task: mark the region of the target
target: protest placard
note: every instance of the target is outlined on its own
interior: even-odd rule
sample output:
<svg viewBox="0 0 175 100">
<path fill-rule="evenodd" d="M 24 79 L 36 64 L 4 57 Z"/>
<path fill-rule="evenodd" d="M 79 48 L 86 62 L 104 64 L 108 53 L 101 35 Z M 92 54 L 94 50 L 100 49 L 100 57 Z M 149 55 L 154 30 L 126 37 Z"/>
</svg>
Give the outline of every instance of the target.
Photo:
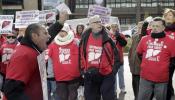
<svg viewBox="0 0 175 100">
<path fill-rule="evenodd" d="M 38 23 L 39 21 L 39 10 L 33 10 L 29 11 L 17 11 L 16 13 L 15 28 L 25 28 L 30 24 L 34 23 Z"/>
<path fill-rule="evenodd" d="M 58 4 L 59 5 L 55 8 L 58 9 L 60 12 L 65 11 L 69 14 L 72 14 L 70 9 L 65 3 L 62 3 Z"/>
<path fill-rule="evenodd" d="M 96 15 L 100 15 L 101 19 L 102 19 L 102 23 L 106 24 L 107 23 L 109 22 L 111 14 L 112 9 L 111 8 L 103 7 L 99 5 L 90 5 L 89 9 L 88 10 L 88 17 L 90 17 Z"/>
<path fill-rule="evenodd" d="M 55 9 L 58 4 L 66 1 L 64 0 L 43 0 L 43 6 L 44 10 L 46 10 Z"/>
<path fill-rule="evenodd" d="M 121 32 L 120 22 L 119 21 L 118 17 L 111 16 L 108 24 L 111 24 L 109 25 L 113 24 L 117 24 L 119 29 L 119 32 Z"/>
<path fill-rule="evenodd" d="M 0 15 L 0 34 L 7 34 L 12 33 L 12 29 L 14 17 L 14 15 Z"/>
<path fill-rule="evenodd" d="M 46 66 L 45 56 L 45 52 L 42 53 L 38 56 L 37 57 L 39 68 L 41 80 L 43 95 L 43 100 L 48 100 L 48 92 L 47 83 L 47 79 Z"/>
<path fill-rule="evenodd" d="M 56 11 L 54 10 L 42 10 L 44 11 L 40 11 L 39 14 L 39 22 L 42 23 L 52 23 L 56 21 Z"/>
<path fill-rule="evenodd" d="M 76 26 L 79 24 L 83 24 L 85 27 L 88 23 L 88 18 L 82 18 L 80 19 L 76 19 L 66 20 L 66 24 L 67 22 L 73 30 L 76 31 Z"/>
</svg>

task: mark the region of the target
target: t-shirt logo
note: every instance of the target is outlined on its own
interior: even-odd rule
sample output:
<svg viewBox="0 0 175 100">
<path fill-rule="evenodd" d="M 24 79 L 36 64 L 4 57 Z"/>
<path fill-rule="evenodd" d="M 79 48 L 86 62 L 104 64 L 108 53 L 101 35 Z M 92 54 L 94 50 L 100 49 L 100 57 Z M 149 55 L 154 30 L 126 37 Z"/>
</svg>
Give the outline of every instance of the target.
<svg viewBox="0 0 175 100">
<path fill-rule="evenodd" d="M 102 52 L 102 47 L 94 46 L 90 45 L 89 47 L 88 54 L 88 62 L 92 64 L 99 64 L 100 63 L 100 59 Z"/>
<path fill-rule="evenodd" d="M 159 61 L 160 57 L 159 55 L 162 49 L 162 48 L 166 48 L 166 46 L 165 46 L 163 41 L 162 40 L 159 44 L 158 41 L 157 43 L 158 39 L 154 39 L 156 40 L 152 42 L 150 39 L 147 43 L 147 45 L 148 45 L 146 54 L 145 58 L 151 61 Z"/>
<path fill-rule="evenodd" d="M 3 50 L 2 61 L 3 63 L 7 63 L 7 61 L 9 61 L 14 50 L 11 48 L 4 48 Z"/>
<path fill-rule="evenodd" d="M 172 33 L 169 35 L 168 35 L 170 38 L 174 40 L 175 38 L 174 34 Z"/>
<path fill-rule="evenodd" d="M 60 46 L 59 51 L 59 57 L 60 63 L 65 64 L 70 64 L 71 63 L 70 54 L 70 49 L 65 48 L 61 48 Z"/>
</svg>

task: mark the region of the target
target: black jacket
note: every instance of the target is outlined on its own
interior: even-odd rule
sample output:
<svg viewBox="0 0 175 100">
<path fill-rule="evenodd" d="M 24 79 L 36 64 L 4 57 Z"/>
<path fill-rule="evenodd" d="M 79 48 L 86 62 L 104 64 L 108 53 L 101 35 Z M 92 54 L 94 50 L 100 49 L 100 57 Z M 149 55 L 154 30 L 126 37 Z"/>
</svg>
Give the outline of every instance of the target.
<svg viewBox="0 0 175 100">
<path fill-rule="evenodd" d="M 119 53 L 114 42 L 113 41 L 109 36 L 107 32 L 104 27 L 103 28 L 100 33 L 102 34 L 102 43 L 103 47 L 108 41 L 110 43 L 112 48 L 113 48 L 114 52 L 114 56 L 115 54 L 114 59 L 113 72 L 116 74 L 117 73 L 120 66 L 120 62 Z M 82 49 L 83 47 L 83 51 L 82 51 L 84 55 L 84 58 L 86 58 L 86 50 L 87 44 L 90 34 L 92 31 L 92 29 L 88 28 L 90 29 L 87 29 L 83 34 L 80 42 L 79 51 L 81 47 Z M 80 60 L 81 56 L 79 53 L 79 68 L 81 68 L 81 59 Z M 83 71 L 81 69 L 79 70 Z"/>
</svg>

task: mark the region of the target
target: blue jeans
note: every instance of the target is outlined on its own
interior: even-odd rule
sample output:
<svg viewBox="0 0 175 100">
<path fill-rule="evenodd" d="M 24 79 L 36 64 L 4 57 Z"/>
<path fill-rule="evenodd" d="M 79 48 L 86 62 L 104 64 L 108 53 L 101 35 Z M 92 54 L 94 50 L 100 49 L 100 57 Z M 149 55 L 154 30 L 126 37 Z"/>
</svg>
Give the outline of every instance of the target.
<svg viewBox="0 0 175 100">
<path fill-rule="evenodd" d="M 118 74 L 119 82 L 119 87 L 120 89 L 124 89 L 125 91 L 125 87 L 124 76 L 124 66 L 122 64 L 119 69 L 117 74 L 116 75 L 115 89 L 116 91 L 117 89 L 117 76 Z"/>
<path fill-rule="evenodd" d="M 48 100 L 59 100 L 58 96 L 56 92 L 56 81 L 49 80 L 47 81 L 48 85 Z"/>
<path fill-rule="evenodd" d="M 167 86 L 168 82 L 166 83 L 157 83 L 143 79 L 144 78 L 140 78 L 139 92 L 138 96 L 138 100 L 150 100 L 152 98 L 152 94 L 154 94 L 154 96 L 156 99 L 157 100 L 166 100 L 167 92 Z"/>
</svg>

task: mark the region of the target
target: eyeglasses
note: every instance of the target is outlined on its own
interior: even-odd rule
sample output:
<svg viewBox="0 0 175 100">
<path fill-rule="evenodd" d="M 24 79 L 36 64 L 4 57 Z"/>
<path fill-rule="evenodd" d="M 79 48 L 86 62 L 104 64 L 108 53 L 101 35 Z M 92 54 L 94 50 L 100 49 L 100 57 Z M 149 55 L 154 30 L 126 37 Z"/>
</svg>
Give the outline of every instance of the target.
<svg viewBox="0 0 175 100">
<path fill-rule="evenodd" d="M 9 39 L 11 38 L 14 39 L 16 38 L 16 36 L 6 36 L 8 40 Z"/>
<path fill-rule="evenodd" d="M 92 22 L 95 23 L 103 23 L 100 21 L 95 21 L 97 22 Z"/>
</svg>

